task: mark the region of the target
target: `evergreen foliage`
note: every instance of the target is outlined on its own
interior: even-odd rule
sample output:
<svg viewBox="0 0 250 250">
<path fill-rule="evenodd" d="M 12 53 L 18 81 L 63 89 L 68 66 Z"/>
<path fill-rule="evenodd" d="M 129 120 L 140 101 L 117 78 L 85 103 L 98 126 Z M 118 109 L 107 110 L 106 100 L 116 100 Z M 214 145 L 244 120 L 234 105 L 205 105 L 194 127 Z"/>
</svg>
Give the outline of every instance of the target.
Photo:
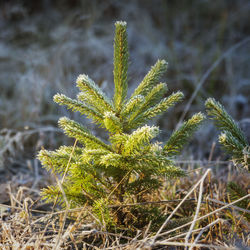
<svg viewBox="0 0 250 250">
<path fill-rule="evenodd" d="M 64 117 L 59 120 L 59 125 L 69 137 L 75 138 L 80 145 L 75 147 L 69 146 L 63 146 L 55 151 L 41 150 L 38 156 L 43 166 L 64 177 L 61 186 L 65 194 L 63 194 L 61 189 L 57 184 L 43 189 L 42 194 L 47 201 L 58 202 L 65 205 L 65 195 L 69 203 L 71 207 L 82 206 L 87 203 L 101 224 L 109 228 L 114 225 L 131 228 L 136 225 L 143 226 L 149 222 L 145 208 L 127 208 L 119 207 L 122 203 L 135 203 L 146 201 L 149 194 L 161 186 L 162 180 L 160 176 L 172 178 L 180 177 L 186 175 L 185 171 L 175 165 L 173 156 L 179 154 L 183 146 L 192 135 L 204 118 L 204 115 L 200 113 L 196 114 L 173 133 L 165 145 L 161 146 L 159 142 L 154 140 L 160 132 L 159 127 L 146 125 L 146 122 L 165 111 L 183 98 L 183 94 L 178 92 L 166 97 L 167 85 L 158 81 L 166 70 L 167 63 L 163 60 L 158 60 L 136 89 L 130 98 L 127 97 L 128 79 L 127 73 L 128 67 L 128 49 L 126 27 L 126 22 L 116 22 L 116 27 L 114 43 L 114 82 L 115 88 L 113 100 L 109 99 L 97 85 L 87 75 L 80 75 L 77 80 L 77 87 L 81 90 L 76 100 L 71 99 L 61 94 L 55 94 L 54 101 L 60 105 L 65 105 L 71 110 L 80 112 L 107 130 L 109 135 L 109 144 L 96 137 L 81 124 Z M 141 211 L 145 212 L 140 221 L 136 224 L 136 217 Z M 149 211 L 155 211 L 155 221 L 158 221 L 158 212 L 153 208 Z M 117 210 L 111 207 L 119 205 Z M 148 212 L 152 218 L 152 213 Z"/>
<path fill-rule="evenodd" d="M 249 170 L 250 160 L 250 147 L 248 142 L 246 138 L 241 130 L 231 116 L 227 112 L 223 106 L 212 98 L 209 98 L 205 103 L 207 110 L 208 115 L 215 121 L 215 125 L 222 131 L 219 137 L 219 141 L 227 152 L 231 155 L 231 159 L 234 163 L 234 164 L 240 168 Z"/>
<path fill-rule="evenodd" d="M 247 195 L 247 191 L 244 190 L 244 189 L 234 182 L 229 182 L 227 186 L 227 188 L 229 195 L 230 200 L 233 201 L 237 200 Z M 245 199 L 235 204 L 239 207 L 247 210 L 249 206 L 249 199 Z M 250 221 L 250 217 L 249 213 L 243 213 L 243 216 L 249 221 Z"/>
</svg>

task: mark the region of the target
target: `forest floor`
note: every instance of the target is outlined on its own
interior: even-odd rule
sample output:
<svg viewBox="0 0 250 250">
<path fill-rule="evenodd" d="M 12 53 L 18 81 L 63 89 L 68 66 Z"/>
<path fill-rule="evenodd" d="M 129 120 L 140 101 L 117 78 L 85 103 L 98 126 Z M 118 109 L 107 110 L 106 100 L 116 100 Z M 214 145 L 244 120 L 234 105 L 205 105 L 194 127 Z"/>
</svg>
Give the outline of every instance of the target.
<svg viewBox="0 0 250 250">
<path fill-rule="evenodd" d="M 52 204 L 47 204 L 42 201 L 39 195 L 41 187 L 52 182 L 52 178 L 44 171 L 33 167 L 28 162 L 26 167 L 22 166 L 17 175 L 4 176 L 6 181 L 1 181 L 0 208 L 0 220 L 1 228 L 0 245 L 2 249 L 165 249 L 170 246 L 181 247 L 185 246 L 203 249 L 245 249 L 250 246 L 249 237 L 249 210 L 238 206 L 242 200 L 249 201 L 249 194 L 245 193 L 238 202 L 229 198 L 227 187 L 228 182 L 233 181 L 241 184 L 243 190 L 248 190 L 249 176 L 234 170 L 231 163 L 210 160 L 206 162 L 198 162 L 192 161 L 183 163 L 190 173 L 187 177 L 172 181 L 166 181 L 163 188 L 152 198 L 152 204 L 145 203 L 144 206 L 162 206 L 166 220 L 156 234 L 151 231 L 150 224 L 146 227 L 139 230 L 135 236 L 129 237 L 125 233 L 107 232 L 91 215 L 86 205 L 76 209 L 60 209 Z M 162 202 L 153 202 L 157 200 Z"/>
</svg>

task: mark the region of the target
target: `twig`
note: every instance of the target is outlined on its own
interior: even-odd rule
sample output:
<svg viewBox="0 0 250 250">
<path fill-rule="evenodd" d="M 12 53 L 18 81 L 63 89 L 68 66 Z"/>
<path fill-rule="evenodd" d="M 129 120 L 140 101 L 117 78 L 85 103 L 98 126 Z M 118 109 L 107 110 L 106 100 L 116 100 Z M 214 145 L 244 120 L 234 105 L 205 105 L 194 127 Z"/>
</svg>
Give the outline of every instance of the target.
<svg viewBox="0 0 250 250">
<path fill-rule="evenodd" d="M 179 234 L 169 238 L 164 241 L 169 242 L 170 242 L 170 241 L 181 237 L 186 236 L 188 232 L 184 232 L 184 233 Z M 215 224 L 215 221 L 211 223 L 203 228 L 199 228 L 192 231 L 192 233 L 195 233 L 200 231 L 203 230 L 203 232 L 212 225 Z M 218 220 L 217 222 L 218 218 L 216 221 L 217 224 Z"/>
<path fill-rule="evenodd" d="M 206 174 L 202 177 L 200 184 L 199 196 L 196 210 L 195 215 L 189 230 L 185 238 L 185 242 L 187 245 L 190 236 L 195 225 L 195 223 L 197 219 L 200 209 L 202 197 L 203 189 L 203 184 L 205 179 L 208 174 L 210 174 L 210 173 L 209 169 Z"/>
<path fill-rule="evenodd" d="M 236 206 L 231 206 L 231 208 L 232 208 L 239 211 L 246 213 L 250 213 L 250 210 L 241 208 Z M 226 203 L 213 199 L 209 198 L 208 199 L 207 197 L 208 201 L 216 203 L 222 205 L 226 205 Z"/>
<path fill-rule="evenodd" d="M 226 205 L 211 212 L 201 217 L 197 218 L 197 221 L 200 220 L 204 219 L 220 211 L 232 206 L 234 204 L 242 200 L 246 199 L 250 197 L 250 194 L 249 194 L 245 196 L 244 196 L 237 200 L 228 204 L 226 204 Z M 180 229 L 182 229 L 182 228 L 187 226 L 191 224 L 193 222 L 189 222 L 176 228 L 172 229 L 168 231 L 158 235 L 158 237 L 161 236 L 165 236 Z M 154 236 L 150 238 L 154 239 L 156 237 Z"/>
<path fill-rule="evenodd" d="M 200 160 L 176 160 L 175 162 L 179 164 L 194 164 L 207 165 L 222 164 L 220 165 L 224 164 L 228 164 L 231 162 L 229 161 L 216 161 Z M 193 169 L 196 170 L 198 169 Z"/>
<path fill-rule="evenodd" d="M 234 247 L 230 248 L 221 246 L 212 245 L 198 244 L 192 245 L 194 244 L 189 243 L 173 242 L 156 242 L 156 244 L 163 245 L 174 246 L 178 246 L 191 247 L 193 245 L 193 247 L 201 248 L 212 249 L 212 248 L 220 250 L 235 250 L 238 248 L 232 248 Z"/>
<path fill-rule="evenodd" d="M 200 89 L 211 73 L 221 62 L 221 61 L 232 53 L 232 52 L 246 43 L 250 41 L 250 37 L 249 36 L 237 43 L 231 47 L 218 58 L 205 73 L 201 78 L 199 82 L 195 85 L 197 86 L 184 109 L 184 110 L 181 116 L 177 125 L 177 129 L 183 121 L 192 103 Z"/>
<path fill-rule="evenodd" d="M 3 204 L 0 203 L 0 207 L 2 207 L 14 209 L 19 210 L 23 210 L 23 207 L 18 207 L 9 205 Z M 29 209 L 29 211 L 37 213 L 43 213 L 48 214 L 51 212 L 39 210 L 35 210 Z"/>
<path fill-rule="evenodd" d="M 170 203 L 179 202 L 183 200 L 181 199 L 174 199 L 176 200 L 171 200 L 155 201 L 144 202 L 138 203 L 123 204 L 119 205 L 113 205 L 107 206 L 110 208 L 122 207 L 133 206 L 143 205 L 160 204 L 166 204 Z M 186 199 L 186 201 L 194 201 L 197 199 L 192 198 L 190 199 Z"/>
<path fill-rule="evenodd" d="M 61 184 L 63 184 L 64 180 L 69 168 L 72 157 L 76 146 L 78 140 L 76 139 L 74 143 L 73 148 L 68 161 L 67 166 L 64 172 L 64 174 L 61 181 Z"/>
<path fill-rule="evenodd" d="M 191 246 L 190 245 L 190 250 L 194 249 L 193 248 L 197 243 L 199 239 L 204 232 L 206 230 L 216 224 L 222 221 L 219 217 L 218 219 L 217 219 L 203 228 L 202 229 L 198 235 L 195 239 Z"/>
<path fill-rule="evenodd" d="M 161 232 L 172 217 L 179 208 L 184 202 L 187 198 L 196 188 L 205 178 L 207 175 L 207 174 L 212 170 L 208 169 L 203 176 L 200 181 L 195 184 L 194 186 L 183 199 L 178 205 L 172 212 L 170 215 L 163 224 L 156 234 L 152 240 L 152 245 L 154 242 L 159 236 Z"/>
</svg>

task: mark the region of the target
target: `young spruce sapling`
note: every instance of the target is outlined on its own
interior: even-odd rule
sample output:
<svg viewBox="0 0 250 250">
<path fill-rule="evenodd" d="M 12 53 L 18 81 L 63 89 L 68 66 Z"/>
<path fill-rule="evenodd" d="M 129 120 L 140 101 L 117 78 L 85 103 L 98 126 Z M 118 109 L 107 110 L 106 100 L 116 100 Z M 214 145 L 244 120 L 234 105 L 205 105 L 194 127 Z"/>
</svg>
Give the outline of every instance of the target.
<svg viewBox="0 0 250 250">
<path fill-rule="evenodd" d="M 142 226 L 154 219 L 151 212 L 146 213 L 144 208 L 140 210 L 140 206 L 130 207 L 122 206 L 128 203 L 146 202 L 152 193 L 161 186 L 164 177 L 174 178 L 184 176 L 186 172 L 174 164 L 174 156 L 180 153 L 184 145 L 192 135 L 205 117 L 202 113 L 195 114 L 170 136 L 167 142 L 163 145 L 151 140 L 157 137 L 160 131 L 157 126 L 150 126 L 145 123 L 166 111 L 175 104 L 183 99 L 183 93 L 179 91 L 165 98 L 167 87 L 166 83 L 159 82 L 168 65 L 165 60 L 158 60 L 143 79 L 129 99 L 127 95 L 128 85 L 128 66 L 129 56 L 127 39 L 126 22 L 115 22 L 114 55 L 114 96 L 112 100 L 86 75 L 80 75 L 77 79 L 77 86 L 80 92 L 75 100 L 60 94 L 54 95 L 54 101 L 60 105 L 64 105 L 73 111 L 77 111 L 91 119 L 97 124 L 108 132 L 109 140 L 107 144 L 101 139 L 97 137 L 81 124 L 73 120 L 63 117 L 59 120 L 59 126 L 64 130 L 65 134 L 77 140 L 77 146 L 62 146 L 55 151 L 41 150 L 38 157 L 46 169 L 52 171 L 63 177 L 61 182 L 43 189 L 42 196 L 48 201 L 58 202 L 71 207 L 78 207 L 87 205 L 100 223 L 108 228 L 119 225 L 121 227 Z M 138 211 L 145 211 L 144 215 L 138 221 Z"/>
</svg>

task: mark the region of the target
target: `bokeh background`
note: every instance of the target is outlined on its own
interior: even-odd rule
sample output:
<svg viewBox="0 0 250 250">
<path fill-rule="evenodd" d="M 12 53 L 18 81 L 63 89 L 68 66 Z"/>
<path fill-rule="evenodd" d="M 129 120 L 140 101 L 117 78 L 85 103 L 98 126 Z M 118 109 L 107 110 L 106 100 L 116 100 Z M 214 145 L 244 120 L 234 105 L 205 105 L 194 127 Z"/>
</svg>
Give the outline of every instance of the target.
<svg viewBox="0 0 250 250">
<path fill-rule="evenodd" d="M 182 118 L 187 119 L 195 112 L 204 110 L 204 102 L 209 97 L 213 97 L 221 102 L 249 136 L 250 98 L 250 19 L 249 15 L 250 7 L 250 0 L 221 0 L 217 1 L 201 0 L 182 0 L 178 1 L 162 0 L 128 0 L 124 1 L 106 0 L 52 0 L 20 0 L 18 1 L 0 1 L 0 167 L 1 175 L 6 177 L 6 173 L 12 174 L 21 171 L 20 166 L 34 169 L 36 151 L 42 146 L 53 149 L 62 143 L 69 142 L 57 128 L 57 120 L 62 116 L 67 116 L 82 122 L 100 136 L 105 137 L 105 133 L 97 128 L 88 120 L 53 103 L 53 95 L 58 92 L 74 97 L 78 91 L 75 85 L 76 77 L 82 73 L 87 74 L 111 96 L 113 91 L 113 47 L 114 23 L 118 20 L 127 21 L 130 56 L 129 81 L 129 93 L 131 93 L 158 58 L 167 60 L 169 64 L 168 71 L 162 80 L 167 82 L 170 93 L 177 90 L 183 91 L 186 99 L 154 122 L 162 129 L 161 141 L 165 139 Z M 210 123 L 206 122 L 198 132 L 192 142 L 183 153 L 182 159 L 207 159 L 211 151 L 211 145 L 216 139 L 216 132 Z M 222 157 L 217 147 L 215 157 Z"/>
</svg>

